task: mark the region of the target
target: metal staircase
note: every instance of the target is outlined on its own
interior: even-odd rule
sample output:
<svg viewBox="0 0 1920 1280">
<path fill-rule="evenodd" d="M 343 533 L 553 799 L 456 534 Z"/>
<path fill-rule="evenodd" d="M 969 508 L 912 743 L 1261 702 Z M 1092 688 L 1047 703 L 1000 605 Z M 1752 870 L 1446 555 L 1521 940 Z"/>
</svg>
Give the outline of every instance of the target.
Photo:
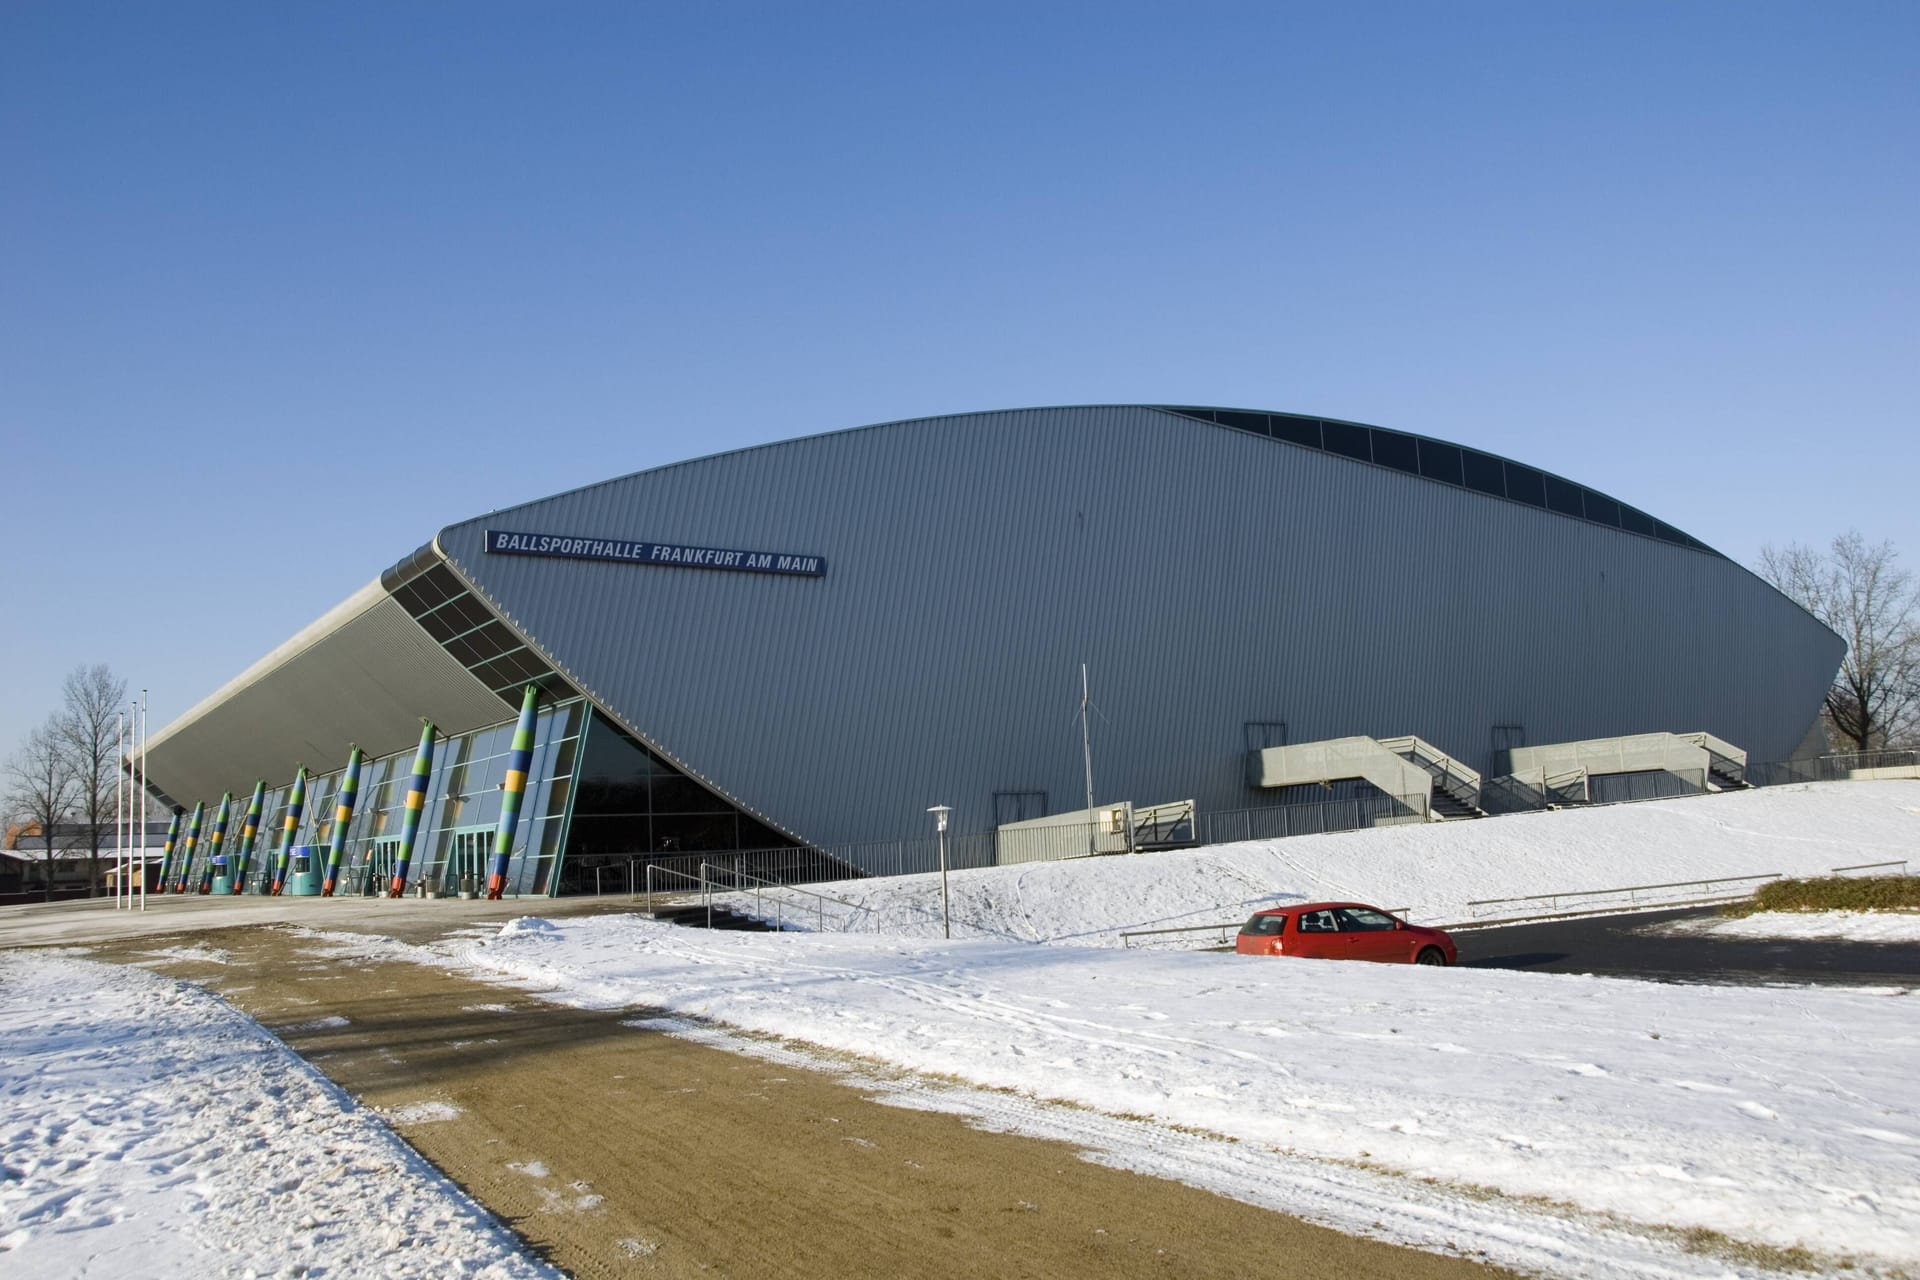
<svg viewBox="0 0 1920 1280">
<path fill-rule="evenodd" d="M 1481 779 L 1478 772 L 1464 765 L 1418 737 L 1410 736 L 1379 740 L 1382 747 L 1423 770 L 1432 778 L 1428 817 L 1432 820 L 1456 820 L 1488 816 L 1480 804 Z"/>
</svg>

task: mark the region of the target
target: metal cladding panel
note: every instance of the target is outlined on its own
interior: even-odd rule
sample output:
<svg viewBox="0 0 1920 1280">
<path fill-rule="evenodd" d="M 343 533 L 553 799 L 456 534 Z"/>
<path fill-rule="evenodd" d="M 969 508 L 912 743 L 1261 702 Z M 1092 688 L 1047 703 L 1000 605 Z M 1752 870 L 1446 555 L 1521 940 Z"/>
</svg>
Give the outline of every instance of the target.
<svg viewBox="0 0 1920 1280">
<path fill-rule="evenodd" d="M 149 744 L 151 782 L 180 804 L 247 790 L 262 776 L 273 786 L 289 781 L 299 763 L 321 774 L 342 767 L 354 742 L 373 759 L 415 745 L 424 716 L 450 734 L 511 719 L 511 709 L 437 645 L 395 601 L 374 585 L 337 610 L 301 636 L 302 643 L 286 646 L 161 732 Z"/>
<path fill-rule="evenodd" d="M 1416 734 L 1476 768 L 1486 763 L 1493 725 L 1522 724 L 1528 741 L 1572 740 L 1651 730 L 1709 730 L 1764 760 L 1789 756 L 1805 733 L 1843 650 L 1839 639 L 1741 567 L 1717 556 L 1142 406 L 1027 410 L 912 421 L 780 443 L 640 473 L 449 527 L 437 541 L 442 551 L 573 679 L 666 755 L 798 837 L 827 844 L 931 832 L 928 805 L 952 804 L 959 831 L 991 827 L 995 791 L 1046 791 L 1050 812 L 1084 806 L 1077 710 L 1081 661 L 1091 666 L 1096 802 L 1195 797 L 1204 811 L 1262 803 L 1245 785 L 1243 722 L 1286 721 L 1290 740 Z M 486 528 L 821 555 L 829 565 L 820 579 L 486 553 Z"/>
</svg>

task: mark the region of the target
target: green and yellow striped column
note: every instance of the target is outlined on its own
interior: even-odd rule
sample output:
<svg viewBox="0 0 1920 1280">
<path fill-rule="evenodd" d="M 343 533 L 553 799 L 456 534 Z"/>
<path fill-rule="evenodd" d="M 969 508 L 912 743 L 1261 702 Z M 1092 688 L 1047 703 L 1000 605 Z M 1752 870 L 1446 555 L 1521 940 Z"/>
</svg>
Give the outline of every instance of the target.
<svg viewBox="0 0 1920 1280">
<path fill-rule="evenodd" d="M 232 872 L 231 892 L 236 895 L 242 892 L 256 844 L 264 798 L 264 778 L 257 781 L 241 830 L 236 865 Z"/>
<path fill-rule="evenodd" d="M 172 815 L 163 848 L 162 864 L 157 885 L 157 892 L 164 894 L 168 877 L 171 871 L 177 841 L 179 837 L 182 815 L 177 812 Z M 144 878 L 145 870 L 144 865 L 141 873 Z"/>
<path fill-rule="evenodd" d="M 401 838 L 389 893 L 390 898 L 398 898 L 403 895 L 424 810 L 426 795 L 429 786 L 434 754 L 435 726 L 429 721 L 423 721 L 423 729 L 406 797 Z"/>
<path fill-rule="evenodd" d="M 336 811 L 322 887 L 321 897 L 333 897 L 347 840 L 347 831 L 354 813 L 361 771 L 362 751 L 355 744 L 351 749 L 348 764 L 337 795 Z"/>
<path fill-rule="evenodd" d="M 291 849 L 304 808 L 306 785 L 306 771 L 303 765 L 299 765 L 291 789 L 272 875 L 270 894 L 277 897 L 282 893 L 289 866 Z"/>
<path fill-rule="evenodd" d="M 216 863 L 223 853 L 224 839 L 231 815 L 232 792 L 224 792 L 210 835 L 207 856 L 202 872 L 197 892 L 203 895 L 210 893 L 212 882 L 216 873 Z"/>
<path fill-rule="evenodd" d="M 493 865 L 489 879 L 487 896 L 489 900 L 499 900 L 503 895 L 521 801 L 525 791 L 534 743 L 539 686 L 530 683 L 526 688 L 508 762 L 495 841 Z"/>
<path fill-rule="evenodd" d="M 177 894 L 184 894 L 202 827 L 204 810 L 204 802 L 196 802 L 189 826 L 173 891 Z"/>
</svg>

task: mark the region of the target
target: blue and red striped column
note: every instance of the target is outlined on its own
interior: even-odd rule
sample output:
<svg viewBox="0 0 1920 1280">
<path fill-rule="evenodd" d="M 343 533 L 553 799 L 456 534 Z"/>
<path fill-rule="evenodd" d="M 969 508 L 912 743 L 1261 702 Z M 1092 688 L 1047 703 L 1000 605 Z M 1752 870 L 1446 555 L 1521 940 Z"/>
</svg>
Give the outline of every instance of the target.
<svg viewBox="0 0 1920 1280">
<path fill-rule="evenodd" d="M 424 810 L 426 795 L 429 786 L 434 754 L 435 726 L 429 721 L 423 721 L 423 730 L 416 756 L 405 802 L 402 832 L 389 893 L 390 898 L 398 898 L 403 895 Z"/>
<path fill-rule="evenodd" d="M 274 896 L 281 895 L 288 872 L 292 845 L 303 813 L 306 788 L 306 770 L 302 764 L 298 769 L 292 786 L 272 874 L 270 893 Z"/>
<path fill-rule="evenodd" d="M 488 900 L 499 900 L 503 895 L 521 801 L 525 791 L 533 750 L 539 688 L 530 683 L 526 688 L 508 762 L 496 835 L 493 863 L 488 883 Z"/>
<path fill-rule="evenodd" d="M 362 753 L 358 745 L 353 745 L 336 800 L 336 811 L 322 887 L 321 896 L 330 898 L 334 894 L 347 841 L 348 829 L 354 814 L 361 771 Z"/>
</svg>

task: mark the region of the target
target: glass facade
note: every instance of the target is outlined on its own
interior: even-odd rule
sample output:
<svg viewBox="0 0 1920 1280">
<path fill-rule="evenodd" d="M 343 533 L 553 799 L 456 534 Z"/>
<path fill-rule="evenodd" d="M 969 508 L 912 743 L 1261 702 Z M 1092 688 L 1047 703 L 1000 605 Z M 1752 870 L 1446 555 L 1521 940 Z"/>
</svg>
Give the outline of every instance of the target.
<svg viewBox="0 0 1920 1280">
<path fill-rule="evenodd" d="M 446 894 L 460 890 L 462 875 L 475 875 L 483 886 L 492 851 L 515 723 L 508 721 L 437 742 L 419 835 L 408 877 Z M 540 709 L 536 723 L 535 746 L 508 871 L 508 893 L 537 895 L 552 893 L 563 852 L 579 742 L 590 709 L 578 698 Z M 386 891 L 397 855 L 415 749 L 411 748 L 363 764 L 359 805 L 349 825 L 338 894 L 380 895 Z M 306 807 L 292 844 L 325 847 L 331 840 L 344 759 L 333 772 L 309 776 Z M 261 892 L 268 886 L 288 804 L 290 782 L 267 790 L 260 841 L 248 873 L 247 892 Z"/>
<path fill-rule="evenodd" d="M 596 714 L 587 733 L 578 780 L 563 876 L 563 891 L 593 888 L 596 868 L 671 860 L 682 854 L 794 848 L 794 842 L 728 804 Z"/>
<path fill-rule="evenodd" d="M 531 768 L 508 868 L 508 894 L 549 895 L 596 887 L 595 869 L 687 854 L 793 848 L 795 843 L 708 791 L 598 715 L 583 699 L 575 698 L 539 709 Z M 515 722 L 502 723 L 438 741 L 408 880 L 447 895 L 460 891 L 466 878 L 483 888 L 491 860 Z M 359 806 L 350 820 L 337 895 L 381 896 L 386 892 L 395 869 L 415 748 L 363 762 Z M 291 844 L 315 847 L 321 864 L 334 827 L 343 760 L 333 772 L 309 775 L 306 806 Z M 266 790 L 260 837 L 249 867 L 245 892 L 269 891 L 291 783 Z"/>
</svg>

